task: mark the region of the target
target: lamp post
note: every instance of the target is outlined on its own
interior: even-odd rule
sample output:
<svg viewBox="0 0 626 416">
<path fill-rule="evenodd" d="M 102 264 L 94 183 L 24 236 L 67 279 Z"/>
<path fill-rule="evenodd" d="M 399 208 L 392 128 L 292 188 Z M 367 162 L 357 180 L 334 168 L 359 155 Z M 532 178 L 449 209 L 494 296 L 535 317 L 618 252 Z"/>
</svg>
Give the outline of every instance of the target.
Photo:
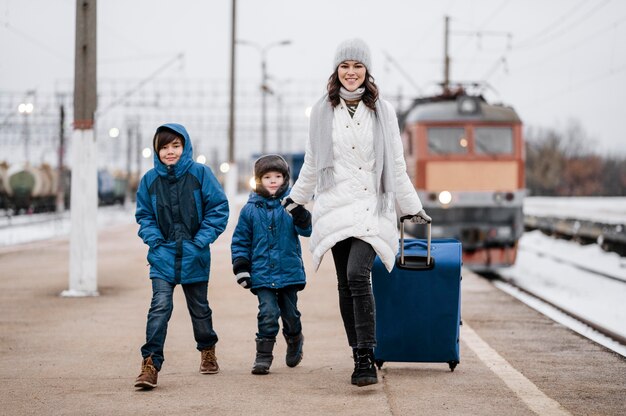
<svg viewBox="0 0 626 416">
<path fill-rule="evenodd" d="M 261 58 L 261 67 L 262 79 L 261 83 L 262 101 L 262 116 L 261 139 L 261 153 L 265 155 L 267 148 L 267 94 L 272 92 L 268 85 L 267 62 L 267 52 L 272 48 L 278 46 L 286 46 L 291 44 L 292 40 L 284 40 L 270 43 L 264 46 L 262 46 L 255 42 L 244 40 L 238 40 L 237 43 L 254 47 L 260 52 Z"/>
<path fill-rule="evenodd" d="M 18 112 L 24 115 L 24 127 L 23 125 L 25 159 L 28 164 L 30 156 L 29 153 L 29 143 L 30 139 L 29 118 L 30 114 L 32 114 L 34 110 L 34 105 L 30 102 L 28 102 L 19 104 L 18 108 Z"/>
</svg>

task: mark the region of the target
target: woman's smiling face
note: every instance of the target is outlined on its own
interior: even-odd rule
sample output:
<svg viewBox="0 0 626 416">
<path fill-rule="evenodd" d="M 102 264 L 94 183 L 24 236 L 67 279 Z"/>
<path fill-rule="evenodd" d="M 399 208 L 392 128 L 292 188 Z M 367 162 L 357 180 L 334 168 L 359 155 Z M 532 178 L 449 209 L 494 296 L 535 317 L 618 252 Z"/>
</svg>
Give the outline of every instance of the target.
<svg viewBox="0 0 626 416">
<path fill-rule="evenodd" d="M 366 69 L 365 65 L 357 61 L 349 60 L 341 63 L 338 67 L 338 78 L 345 89 L 351 92 L 354 91 L 364 83 L 366 74 Z"/>
</svg>

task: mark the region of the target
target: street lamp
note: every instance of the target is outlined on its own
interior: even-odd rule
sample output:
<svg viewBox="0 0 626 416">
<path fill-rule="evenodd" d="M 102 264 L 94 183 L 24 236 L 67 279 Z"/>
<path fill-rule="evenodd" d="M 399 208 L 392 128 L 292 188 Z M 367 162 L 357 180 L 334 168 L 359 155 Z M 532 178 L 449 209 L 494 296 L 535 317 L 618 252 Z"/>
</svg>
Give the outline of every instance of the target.
<svg viewBox="0 0 626 416">
<path fill-rule="evenodd" d="M 267 148 L 267 94 L 272 92 L 267 83 L 268 79 L 266 60 L 266 56 L 269 49 L 278 46 L 286 46 L 291 44 L 292 40 L 284 40 L 270 43 L 264 46 L 262 46 L 255 42 L 244 40 L 238 40 L 237 43 L 254 47 L 261 53 L 261 62 L 262 80 L 261 84 L 262 98 L 262 125 L 261 130 L 262 134 L 261 141 L 261 153 L 265 155 Z"/>
<path fill-rule="evenodd" d="M 29 119 L 29 115 L 33 113 L 34 109 L 34 105 L 30 102 L 25 102 L 27 103 L 22 103 L 18 105 L 18 112 L 24 115 L 24 123 L 23 127 L 24 141 L 24 149 L 26 162 L 29 162 L 29 150 L 30 132 L 28 120 Z"/>
</svg>

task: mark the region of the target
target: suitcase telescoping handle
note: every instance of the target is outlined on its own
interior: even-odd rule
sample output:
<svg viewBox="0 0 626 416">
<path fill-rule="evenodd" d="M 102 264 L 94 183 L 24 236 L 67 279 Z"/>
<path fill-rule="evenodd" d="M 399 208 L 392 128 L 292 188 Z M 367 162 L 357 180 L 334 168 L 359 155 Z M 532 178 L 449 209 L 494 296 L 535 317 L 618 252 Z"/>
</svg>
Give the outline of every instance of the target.
<svg viewBox="0 0 626 416">
<path fill-rule="evenodd" d="M 405 215 L 400 218 L 400 222 L 401 226 L 400 231 L 400 235 L 401 239 L 400 244 L 400 264 L 403 265 L 405 264 L 404 257 L 404 221 L 413 219 L 414 215 Z M 431 261 L 431 224 L 432 220 L 428 220 L 426 223 L 427 229 L 427 256 L 426 265 L 430 267 Z"/>
</svg>

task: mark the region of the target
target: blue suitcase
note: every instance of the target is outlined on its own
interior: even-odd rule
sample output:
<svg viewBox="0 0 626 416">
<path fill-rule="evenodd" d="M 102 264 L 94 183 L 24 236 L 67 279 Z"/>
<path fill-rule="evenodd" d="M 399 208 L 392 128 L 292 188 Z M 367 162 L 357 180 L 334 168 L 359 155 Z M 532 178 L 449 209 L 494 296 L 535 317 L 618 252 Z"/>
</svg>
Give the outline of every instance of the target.
<svg viewBox="0 0 626 416">
<path fill-rule="evenodd" d="M 384 362 L 447 362 L 452 372 L 460 360 L 459 349 L 461 260 L 461 243 L 454 239 L 436 239 L 431 242 L 430 222 L 428 228 L 427 239 L 404 239 L 404 220 L 412 217 L 408 216 L 401 219 L 400 253 L 390 274 L 377 256 L 372 271 L 372 284 L 376 307 L 376 329 L 377 345 L 375 349 L 376 367 L 381 368 Z"/>
</svg>

